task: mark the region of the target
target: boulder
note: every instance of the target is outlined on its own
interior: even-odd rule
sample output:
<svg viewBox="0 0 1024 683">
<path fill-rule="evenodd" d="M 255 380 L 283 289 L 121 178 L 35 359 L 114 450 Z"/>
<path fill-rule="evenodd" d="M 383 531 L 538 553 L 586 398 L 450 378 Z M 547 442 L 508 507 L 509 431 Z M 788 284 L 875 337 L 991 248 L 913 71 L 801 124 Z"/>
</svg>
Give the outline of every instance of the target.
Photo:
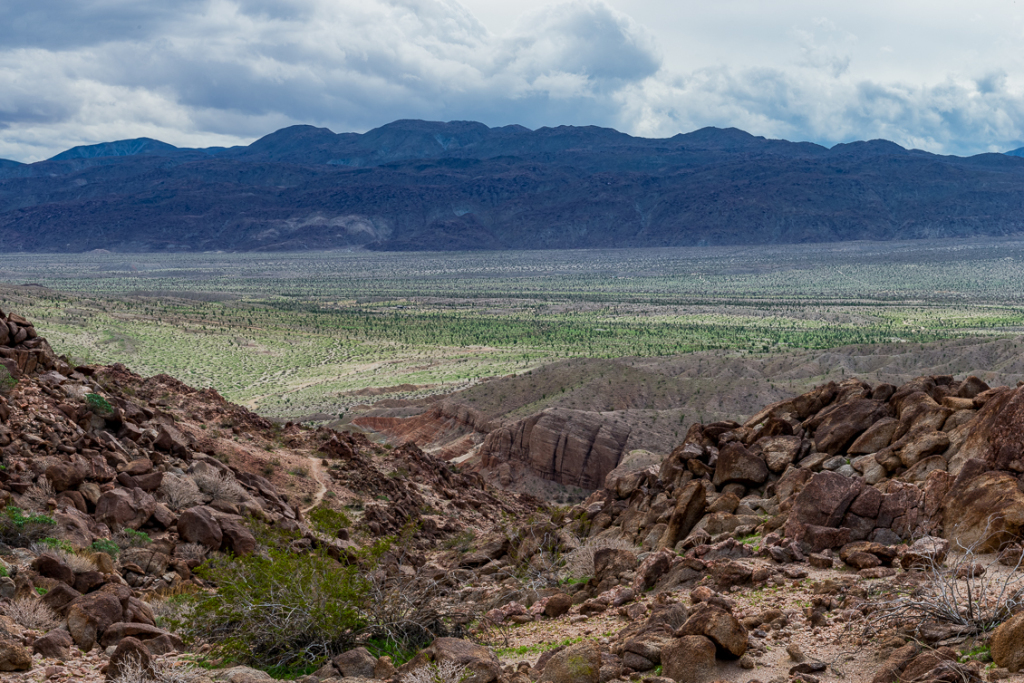
<svg viewBox="0 0 1024 683">
<path fill-rule="evenodd" d="M 964 467 L 944 499 L 941 510 L 944 538 L 981 553 L 997 551 L 1020 536 L 1024 528 L 1024 496 L 1019 487 L 1018 479 L 1009 473 L 986 470 L 988 465 L 980 461 L 969 461 Z"/>
<path fill-rule="evenodd" d="M 999 626 L 992 635 L 990 642 L 992 659 L 998 666 L 1007 668 L 1012 674 L 1024 669 L 1024 612 L 1020 612 Z"/>
<path fill-rule="evenodd" d="M 36 639 L 32 644 L 32 650 L 34 654 L 38 654 L 43 657 L 54 659 L 66 659 L 69 655 L 70 648 L 73 644 L 73 639 L 68 631 L 59 630 L 53 630 L 41 637 Z"/>
<path fill-rule="evenodd" d="M 637 559 L 634 553 L 628 550 L 619 548 L 600 548 L 594 552 L 594 579 L 599 584 L 606 579 L 615 579 L 625 572 L 633 572 L 637 567 Z"/>
<path fill-rule="evenodd" d="M 32 657 L 30 652 L 25 647 L 11 639 L 0 637 L 0 671 L 26 671 L 32 668 Z"/>
<path fill-rule="evenodd" d="M 180 538 L 185 542 L 201 544 L 212 550 L 220 549 L 223 539 L 223 533 L 220 524 L 211 508 L 204 506 L 197 506 L 184 510 L 180 515 L 177 522 L 177 528 Z"/>
<path fill-rule="evenodd" d="M 950 542 L 939 537 L 925 536 L 915 541 L 904 553 L 900 559 L 900 565 L 907 570 L 914 568 L 925 569 L 932 567 L 940 567 L 944 561 L 950 549 Z"/>
<path fill-rule="evenodd" d="M 572 606 L 572 597 L 563 593 L 559 593 L 548 598 L 544 608 L 544 614 L 550 618 L 556 618 L 568 613 Z"/>
<path fill-rule="evenodd" d="M 155 673 L 152 663 L 152 657 L 142 642 L 134 638 L 125 638 L 118 643 L 109 661 L 105 681 L 112 681 L 120 677 L 130 664 L 140 665 L 150 679 L 155 678 Z"/>
<path fill-rule="evenodd" d="M 156 508 L 156 501 L 153 496 L 137 488 L 130 489 L 116 488 L 101 495 L 96 505 L 95 516 L 97 520 L 113 529 L 120 529 L 125 528 L 138 529 L 149 520 Z"/>
<path fill-rule="evenodd" d="M 675 634 L 677 637 L 686 636 L 703 636 L 711 640 L 716 647 L 717 656 L 729 659 L 738 659 L 747 651 L 747 631 L 732 614 L 717 606 L 702 602 Z"/>
<path fill-rule="evenodd" d="M 657 581 L 671 569 L 675 553 L 667 549 L 663 549 L 652 553 L 647 556 L 637 569 L 632 585 L 632 589 L 637 596 L 657 583 Z"/>
<path fill-rule="evenodd" d="M 891 443 L 894 434 L 899 424 L 897 419 L 890 417 L 886 417 L 879 420 L 865 430 L 850 446 L 846 452 L 852 455 L 871 454 L 880 451 Z"/>
<path fill-rule="evenodd" d="M 43 553 L 32 562 L 31 567 L 41 576 L 54 579 L 70 585 L 75 583 L 75 576 L 73 571 L 64 564 L 61 560 L 51 553 Z"/>
<path fill-rule="evenodd" d="M 118 622 L 108 627 L 101 636 L 100 642 L 103 647 L 114 645 L 128 638 L 144 641 L 166 635 L 170 635 L 167 631 L 150 624 L 131 622 Z"/>
<path fill-rule="evenodd" d="M 821 472 L 813 475 L 797 496 L 790 513 L 790 520 L 805 524 L 826 527 L 837 527 L 850 506 L 862 491 L 863 484 L 854 478 L 849 478 L 834 472 Z"/>
<path fill-rule="evenodd" d="M 756 443 L 760 446 L 767 468 L 774 473 L 782 473 L 791 464 L 795 462 L 801 451 L 802 441 L 800 437 L 789 435 L 773 436 L 761 439 Z"/>
<path fill-rule="evenodd" d="M 377 660 L 363 647 L 359 647 L 340 654 L 332 660 L 335 667 L 341 674 L 345 678 L 353 677 L 366 678 L 373 678 Z"/>
<path fill-rule="evenodd" d="M 252 533 L 239 521 L 235 519 L 222 517 L 219 522 L 223 534 L 222 549 L 237 556 L 243 556 L 248 555 L 255 551 L 257 543 Z"/>
<path fill-rule="evenodd" d="M 915 659 L 921 652 L 921 646 L 915 642 L 911 642 L 899 648 L 892 652 L 872 679 L 872 683 L 893 683 L 899 680 L 902 673 L 909 663 Z"/>
<path fill-rule="evenodd" d="M 661 539 L 658 543 L 658 548 L 674 548 L 677 543 L 688 535 L 703 516 L 706 502 L 706 490 L 702 482 L 698 480 L 692 480 L 683 486 L 677 494 L 675 508 L 669 520 L 668 525 Z"/>
<path fill-rule="evenodd" d="M 717 487 L 730 483 L 739 483 L 745 486 L 755 486 L 764 483 L 768 477 L 768 469 L 763 459 L 751 453 L 741 444 L 737 442 L 729 442 L 720 450 L 715 471 L 713 482 Z"/>
<path fill-rule="evenodd" d="M 677 638 L 664 647 L 661 652 L 663 671 L 663 675 L 679 683 L 710 683 L 717 679 L 716 646 L 711 640 L 703 636 L 696 635 Z"/>
<path fill-rule="evenodd" d="M 474 549 L 465 555 L 461 560 L 460 564 L 464 567 L 474 567 L 483 565 L 493 560 L 499 559 L 509 551 L 509 540 L 500 534 L 492 534 L 481 539 L 476 543 Z"/>
<path fill-rule="evenodd" d="M 595 641 L 587 640 L 568 647 L 552 656 L 547 662 L 537 683 L 599 683 L 599 675 L 601 667 L 601 654 Z"/>
<path fill-rule="evenodd" d="M 814 440 L 816 450 L 831 455 L 835 455 L 842 452 L 862 433 L 883 417 L 888 416 L 889 409 L 888 405 L 872 399 L 858 398 L 839 405 L 827 415 L 815 431 Z"/>
<path fill-rule="evenodd" d="M 111 624 L 123 621 L 124 608 L 118 596 L 104 590 L 87 594 L 75 599 L 67 608 L 69 629 L 76 644 L 84 651 L 88 651 L 101 633 L 102 634 Z M 73 620 L 75 625 L 72 629 Z"/>
<path fill-rule="evenodd" d="M 445 637 L 436 639 L 409 662 L 400 669 L 403 675 L 432 663 L 451 662 L 456 665 L 466 667 L 470 675 L 462 683 L 490 683 L 498 679 L 501 673 L 501 666 L 497 657 L 487 648 L 462 639 Z"/>
<path fill-rule="evenodd" d="M 946 432 L 936 431 L 917 433 L 913 440 L 900 447 L 899 454 L 900 459 L 904 466 L 909 468 L 931 455 L 945 452 L 950 444 L 950 440 Z"/>
</svg>

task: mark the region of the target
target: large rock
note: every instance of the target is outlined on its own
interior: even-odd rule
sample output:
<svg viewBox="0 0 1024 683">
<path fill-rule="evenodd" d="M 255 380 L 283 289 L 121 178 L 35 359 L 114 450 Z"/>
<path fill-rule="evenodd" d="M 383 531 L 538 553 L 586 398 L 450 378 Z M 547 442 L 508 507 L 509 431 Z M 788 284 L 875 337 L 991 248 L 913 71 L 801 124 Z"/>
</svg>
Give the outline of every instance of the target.
<svg viewBox="0 0 1024 683">
<path fill-rule="evenodd" d="M 133 665 L 138 665 L 149 679 L 154 678 L 155 674 L 150 653 L 140 640 L 128 637 L 120 641 L 110 658 L 106 675 L 106 681 L 116 680 L 128 668 Z"/>
<path fill-rule="evenodd" d="M 716 645 L 709 639 L 701 635 L 679 637 L 662 648 L 661 656 L 663 669 L 663 675 L 679 683 L 710 683 L 717 679 Z"/>
<path fill-rule="evenodd" d="M 992 659 L 998 666 L 1007 668 L 1012 674 L 1024 669 L 1024 612 L 1020 612 L 999 626 L 992 635 L 990 642 Z"/>
<path fill-rule="evenodd" d="M 0 637 L 0 671 L 26 671 L 32 668 L 32 660 L 31 653 L 22 645 L 10 639 Z"/>
<path fill-rule="evenodd" d="M 118 596 L 105 590 L 106 586 L 103 590 L 87 594 L 75 599 L 68 607 L 68 629 L 72 636 L 76 645 L 84 651 L 88 651 L 107 628 L 113 624 L 122 621 L 124 617 L 124 607 Z"/>
<path fill-rule="evenodd" d="M 332 660 L 335 667 L 341 674 L 345 678 L 355 677 L 364 678 L 373 678 L 377 660 L 363 647 L 359 647 L 340 654 Z"/>
<path fill-rule="evenodd" d="M 487 648 L 462 639 L 445 637 L 436 639 L 409 662 L 400 669 L 404 675 L 430 664 L 447 662 L 466 667 L 470 675 L 462 683 L 490 683 L 498 679 L 501 673 L 501 666 L 497 657 Z"/>
<path fill-rule="evenodd" d="M 99 499 L 96 505 L 95 518 L 113 529 L 120 529 L 125 528 L 138 529 L 149 520 L 156 508 L 157 503 L 153 496 L 137 488 L 132 489 L 116 488 L 103 494 Z"/>
<path fill-rule="evenodd" d="M 703 516 L 706 503 L 706 490 L 701 480 L 692 480 L 683 486 L 677 495 L 675 508 L 664 533 L 658 544 L 658 548 L 674 548 L 677 543 L 688 535 Z"/>
<path fill-rule="evenodd" d="M 730 483 L 739 483 L 745 486 L 755 486 L 764 483 L 768 477 L 768 469 L 763 459 L 750 452 L 741 444 L 737 442 L 728 442 L 721 450 L 717 462 L 713 483 L 718 487 Z"/>
<path fill-rule="evenodd" d="M 743 626 L 733 615 L 717 606 L 708 604 L 701 604 L 690 616 L 680 629 L 676 632 L 675 636 L 704 636 L 709 639 L 715 644 L 718 656 L 729 659 L 735 659 L 740 657 L 746 652 L 748 643 L 746 630 Z"/>
<path fill-rule="evenodd" d="M 593 412 L 551 408 L 509 426 L 500 428 L 489 433 L 480 449 L 482 467 L 494 470 L 504 462 L 517 461 L 524 463 L 539 477 L 560 483 L 588 489 L 601 488 L 608 474 L 620 463 L 630 432 L 628 427 L 603 418 Z"/>
<path fill-rule="evenodd" d="M 899 423 L 895 418 L 887 417 L 879 420 L 865 430 L 850 446 L 846 451 L 852 455 L 876 453 L 890 444 Z"/>
<path fill-rule="evenodd" d="M 105 630 L 100 640 L 101 645 L 108 647 L 116 644 L 128 638 L 144 641 L 170 635 L 167 631 L 153 625 L 133 622 L 119 622 L 112 625 Z"/>
<path fill-rule="evenodd" d="M 816 429 L 814 439 L 817 451 L 834 455 L 843 451 L 861 434 L 881 418 L 888 416 L 889 410 L 888 405 L 871 399 L 859 398 L 837 406 L 821 423 Z"/>
<path fill-rule="evenodd" d="M 552 656 L 547 662 L 537 683 L 599 683 L 601 664 L 601 654 L 595 641 L 587 640 L 568 647 Z"/>
<path fill-rule="evenodd" d="M 600 548 L 594 552 L 594 579 L 599 584 L 606 579 L 614 579 L 626 572 L 631 572 L 637 568 L 637 556 L 629 550 L 617 548 Z"/>
<path fill-rule="evenodd" d="M 223 536 L 222 549 L 238 556 L 248 555 L 255 551 L 257 543 L 253 534 L 237 519 L 222 517 L 219 521 Z"/>
<path fill-rule="evenodd" d="M 765 437 L 758 441 L 766 464 L 769 470 L 774 473 L 781 473 L 791 464 L 795 462 L 801 451 L 802 441 L 800 437 L 789 435 Z"/>
<path fill-rule="evenodd" d="M 748 427 L 753 427 L 771 418 L 787 415 L 791 415 L 797 419 L 802 420 L 820 411 L 831 403 L 837 397 L 838 387 L 835 382 L 831 381 L 793 399 L 787 399 L 765 407 L 744 424 Z"/>
<path fill-rule="evenodd" d="M 990 552 L 998 550 L 1019 537 L 1024 529 L 1024 494 L 1020 490 L 1017 478 L 1005 472 L 984 471 L 988 467 L 983 461 L 971 461 L 964 466 L 944 500 L 942 507 L 943 536 L 953 543 L 958 543 L 964 547 L 974 547 L 977 552 Z"/>
<path fill-rule="evenodd" d="M 649 554 L 638 567 L 632 585 L 633 592 L 638 595 L 652 586 L 671 569 L 673 561 L 677 557 L 671 550 L 663 549 Z"/>
<path fill-rule="evenodd" d="M 32 644 L 33 653 L 46 658 L 57 659 L 66 659 L 69 655 L 70 648 L 73 644 L 73 640 L 69 632 L 57 629 L 52 631 L 41 637 L 36 639 Z"/>
<path fill-rule="evenodd" d="M 197 506 L 185 510 L 180 515 L 177 522 L 177 528 L 180 538 L 186 542 L 201 544 L 212 550 L 220 549 L 223 538 L 223 532 L 214 512 L 211 508 L 204 506 Z"/>
<path fill-rule="evenodd" d="M 863 485 L 856 479 L 827 471 L 814 474 L 798 494 L 791 510 L 790 517 L 804 524 L 828 527 L 837 527 L 852 503 L 862 491 Z"/>
<path fill-rule="evenodd" d="M 939 431 L 931 431 L 929 432 L 917 432 L 912 440 L 900 448 L 899 453 L 900 460 L 905 467 L 912 467 L 925 458 L 936 453 L 943 453 L 949 447 L 950 439 L 946 433 Z"/>
</svg>

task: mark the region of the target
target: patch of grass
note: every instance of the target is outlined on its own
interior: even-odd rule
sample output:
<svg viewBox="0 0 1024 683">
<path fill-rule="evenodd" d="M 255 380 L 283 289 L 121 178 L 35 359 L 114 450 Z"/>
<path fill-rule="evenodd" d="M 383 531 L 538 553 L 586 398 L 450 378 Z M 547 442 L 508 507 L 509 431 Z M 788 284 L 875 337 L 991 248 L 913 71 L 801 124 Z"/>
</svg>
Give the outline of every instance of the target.
<svg viewBox="0 0 1024 683">
<path fill-rule="evenodd" d="M 494 648 L 495 653 L 499 656 L 503 657 L 516 656 L 522 656 L 543 653 L 561 647 L 575 644 L 584 640 L 583 636 L 572 637 L 559 641 L 549 642 L 505 648 Z"/>
</svg>

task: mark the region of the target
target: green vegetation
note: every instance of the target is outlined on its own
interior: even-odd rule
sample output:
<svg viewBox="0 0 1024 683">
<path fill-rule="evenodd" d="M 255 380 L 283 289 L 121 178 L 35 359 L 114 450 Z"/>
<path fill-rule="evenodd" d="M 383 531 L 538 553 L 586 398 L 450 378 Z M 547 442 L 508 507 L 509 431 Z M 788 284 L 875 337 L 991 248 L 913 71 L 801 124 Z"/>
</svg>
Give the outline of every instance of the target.
<svg viewBox="0 0 1024 683">
<path fill-rule="evenodd" d="M 0 365 L 0 395 L 8 395 L 14 388 L 18 382 L 11 374 L 5 366 Z"/>
<path fill-rule="evenodd" d="M 19 508 L 15 506 L 7 506 L 0 516 L 0 543 L 13 547 L 26 547 L 48 535 L 56 524 L 55 520 L 47 515 L 26 514 Z"/>
<path fill-rule="evenodd" d="M 47 549 L 60 550 L 69 553 L 74 553 L 74 548 L 69 542 L 52 537 L 46 537 L 37 541 L 38 545 Z"/>
<path fill-rule="evenodd" d="M 1024 246 L 1016 242 L 801 246 L 790 247 L 438 254 L 352 253 L 140 255 L 23 255 L 3 272 L 9 282 L 37 282 L 47 287 L 4 287 L 0 303 L 34 319 L 56 349 L 78 358 L 125 363 L 140 374 L 168 373 L 195 386 L 215 386 L 226 398 L 282 419 L 320 414 L 323 422 L 376 398 L 416 398 L 477 384 L 490 377 L 521 374 L 556 360 L 579 358 L 651 357 L 713 350 L 762 355 L 792 349 L 824 349 L 846 344 L 919 343 L 970 336 L 1019 334 L 1024 328 L 1024 308 L 1014 293 L 1024 290 Z M 553 393 L 569 392 L 565 385 L 550 387 Z M 367 387 L 383 388 L 366 398 Z"/>
<path fill-rule="evenodd" d="M 86 394 L 86 404 L 91 411 L 97 415 L 103 417 L 114 414 L 113 406 L 103 396 L 94 393 Z"/>
<path fill-rule="evenodd" d="M 494 648 L 495 652 L 499 657 L 522 656 L 546 652 L 560 647 L 572 645 L 584 640 L 583 636 L 567 638 L 561 641 L 555 641 L 515 647 L 499 648 Z"/>
<path fill-rule="evenodd" d="M 115 534 L 112 540 L 120 549 L 139 548 L 148 546 L 153 541 L 147 533 L 128 528 L 125 528 Z"/>
<path fill-rule="evenodd" d="M 96 539 L 91 545 L 92 550 L 96 552 L 102 552 L 108 554 L 112 558 L 116 559 L 120 553 L 121 549 L 114 541 L 107 539 Z"/>
</svg>

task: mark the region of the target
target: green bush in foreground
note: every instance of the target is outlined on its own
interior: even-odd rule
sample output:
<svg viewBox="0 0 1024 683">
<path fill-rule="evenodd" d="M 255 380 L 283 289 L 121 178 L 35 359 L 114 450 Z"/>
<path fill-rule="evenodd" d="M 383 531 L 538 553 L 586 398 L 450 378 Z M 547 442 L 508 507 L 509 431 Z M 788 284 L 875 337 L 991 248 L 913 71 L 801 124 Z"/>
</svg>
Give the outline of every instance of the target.
<svg viewBox="0 0 1024 683">
<path fill-rule="evenodd" d="M 114 414 L 114 407 L 103 396 L 94 393 L 86 394 L 86 404 L 92 412 L 101 417 L 105 417 Z"/>
<path fill-rule="evenodd" d="M 17 384 L 18 380 L 13 377 L 6 367 L 0 365 L 0 394 L 5 396 L 9 394 Z"/>
<path fill-rule="evenodd" d="M 370 594 L 370 583 L 356 566 L 344 566 L 328 556 L 325 547 L 296 553 L 290 549 L 289 543 L 299 537 L 253 521 L 251 525 L 259 543 L 258 551 L 246 557 L 220 556 L 210 559 L 195 571 L 200 577 L 216 586 L 216 592 L 190 596 L 190 608 L 176 625 L 192 640 L 201 639 L 214 645 L 216 653 L 230 661 L 246 662 L 265 668 L 301 669 L 321 662 L 351 647 L 358 632 L 367 625 L 365 610 Z M 365 559 L 372 562 L 387 546 L 381 545 Z"/>
</svg>

